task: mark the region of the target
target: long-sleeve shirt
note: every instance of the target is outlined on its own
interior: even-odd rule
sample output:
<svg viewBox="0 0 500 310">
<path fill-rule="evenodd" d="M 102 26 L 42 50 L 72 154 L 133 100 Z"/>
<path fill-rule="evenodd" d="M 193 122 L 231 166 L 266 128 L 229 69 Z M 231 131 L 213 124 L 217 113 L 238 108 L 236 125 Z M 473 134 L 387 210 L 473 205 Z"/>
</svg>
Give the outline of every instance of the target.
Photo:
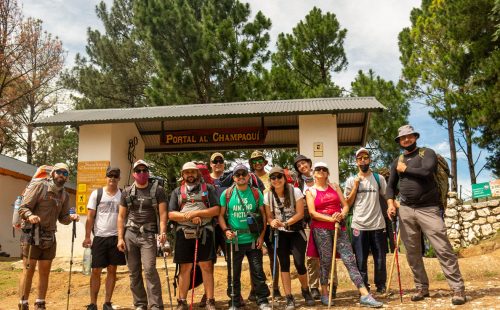
<svg viewBox="0 0 500 310">
<path fill-rule="evenodd" d="M 394 199 L 399 186 L 399 191 L 402 204 L 413 208 L 435 206 L 439 204 L 439 193 L 433 175 L 437 167 L 437 157 L 433 149 L 425 148 L 423 152 L 423 156 L 421 156 L 422 150 L 418 147 L 413 153 L 403 155 L 403 161 L 407 166 L 406 170 L 402 173 L 398 173 L 396 169 L 399 159 L 399 157 L 395 159 L 392 165 L 386 193 L 387 199 Z"/>
</svg>

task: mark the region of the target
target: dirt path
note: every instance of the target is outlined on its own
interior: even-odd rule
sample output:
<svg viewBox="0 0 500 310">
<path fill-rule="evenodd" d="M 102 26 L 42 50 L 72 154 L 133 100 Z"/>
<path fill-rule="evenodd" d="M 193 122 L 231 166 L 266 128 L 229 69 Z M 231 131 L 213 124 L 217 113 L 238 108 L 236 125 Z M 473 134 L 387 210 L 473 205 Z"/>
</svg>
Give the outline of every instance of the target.
<svg viewBox="0 0 500 310">
<path fill-rule="evenodd" d="M 404 292 L 403 304 L 400 303 L 397 288 L 397 279 L 395 273 L 391 287 L 394 293 L 391 297 L 375 296 L 385 303 L 386 308 L 397 309 L 500 309 L 500 248 L 490 253 L 459 259 L 460 267 L 466 281 L 467 295 L 470 301 L 464 306 L 452 306 L 450 302 L 451 294 L 436 259 L 425 259 L 426 267 L 431 284 L 431 298 L 415 303 L 410 301 L 413 285 L 409 268 L 403 254 L 401 260 L 402 284 Z M 70 266 L 67 260 L 58 260 L 54 262 L 54 270 L 51 274 L 47 304 L 48 309 L 66 309 L 68 272 L 64 271 L 64 267 Z M 0 262 L 0 309 L 17 309 L 17 281 L 20 270 L 12 270 L 12 261 Z M 341 262 L 339 268 L 339 286 L 338 295 L 333 308 L 340 309 L 357 309 L 359 305 L 358 295 L 349 279 L 345 268 Z M 72 276 L 72 285 L 70 299 L 70 309 L 83 309 L 88 302 L 89 290 L 88 286 L 89 277 L 75 271 Z M 113 298 L 115 309 L 132 309 L 132 299 L 129 288 L 129 278 L 124 268 L 118 276 L 115 293 Z M 222 258 L 220 258 L 215 273 L 217 309 L 227 309 L 227 298 L 226 294 L 227 284 L 226 278 L 227 274 Z M 300 292 L 298 279 L 292 282 L 298 309 L 327 309 L 317 302 L 316 307 L 306 307 Z M 243 296 L 247 297 L 249 290 L 249 272 L 242 272 Z M 165 272 L 163 266 L 163 262 L 160 258 L 157 263 L 161 277 L 165 282 Z M 167 291 L 164 285 L 163 294 L 166 309 L 170 309 Z M 196 288 L 195 293 L 195 302 L 199 301 L 203 292 L 201 288 Z M 284 300 L 274 305 L 276 309 L 284 309 Z M 169 273 L 171 280 L 174 272 L 173 265 L 169 261 Z M 250 303 L 245 309 L 257 309 L 256 304 Z M 77 258 L 73 270 L 81 270 Z M 33 289 L 30 301 L 32 304 L 36 293 Z M 389 265 L 393 256 L 389 255 L 387 260 Z M 99 299 L 99 308 L 102 304 L 102 293 Z M 270 277 L 269 267 L 266 271 Z M 34 284 L 38 281 L 35 275 Z M 265 266 L 269 266 L 266 259 Z"/>
</svg>

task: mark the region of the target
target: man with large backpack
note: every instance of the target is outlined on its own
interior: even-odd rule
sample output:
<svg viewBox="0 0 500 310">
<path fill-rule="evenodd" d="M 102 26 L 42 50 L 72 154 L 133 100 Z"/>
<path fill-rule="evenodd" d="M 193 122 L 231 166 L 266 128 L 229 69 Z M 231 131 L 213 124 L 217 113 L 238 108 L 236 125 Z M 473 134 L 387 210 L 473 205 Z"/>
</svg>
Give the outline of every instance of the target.
<svg viewBox="0 0 500 310">
<path fill-rule="evenodd" d="M 250 269 L 252 284 L 256 297 L 256 301 L 260 310 L 271 310 L 267 298 L 271 294 L 266 284 L 266 277 L 263 268 L 263 262 L 261 249 L 264 238 L 263 220 L 265 220 L 265 214 L 263 202 L 263 195 L 259 190 L 248 185 L 250 178 L 247 166 L 239 164 L 233 169 L 233 175 L 234 185 L 225 190 L 220 197 L 220 203 L 221 207 L 219 215 L 219 223 L 227 238 L 227 242 L 228 284 L 227 294 L 231 299 L 229 309 L 236 310 L 242 307 L 240 296 L 241 294 L 241 283 L 240 278 L 243 258 L 247 256 Z"/>
<path fill-rule="evenodd" d="M 358 267 L 366 288 L 370 291 L 370 285 L 368 279 L 368 270 L 367 265 L 369 253 L 372 252 L 374 263 L 374 277 L 377 293 L 382 294 L 386 292 L 386 280 L 387 276 L 386 267 L 387 238 L 384 214 L 380 200 L 385 200 L 386 183 L 384 178 L 376 173 L 371 171 L 370 166 L 371 160 L 369 151 L 365 148 L 361 148 L 355 152 L 356 164 L 359 172 L 354 176 L 347 179 L 344 194 L 352 212 L 352 222 L 350 227 L 352 235 L 351 240 Z"/>
<path fill-rule="evenodd" d="M 175 222 L 175 240 L 174 263 L 180 264 L 178 303 L 177 310 L 188 310 L 187 295 L 190 288 L 191 272 L 195 263 L 199 264 L 202 273 L 204 286 L 207 299 L 205 305 L 206 310 L 215 310 L 213 262 L 216 256 L 214 242 L 214 235 L 213 218 L 219 214 L 219 205 L 214 187 L 204 181 L 197 165 L 192 162 L 186 162 L 182 168 L 182 185 L 174 190 L 170 198 L 168 215 L 170 220 Z"/>
<path fill-rule="evenodd" d="M 19 212 L 20 217 L 25 221 L 21 242 L 24 269 L 20 279 L 20 297 L 19 309 L 25 310 L 29 309 L 28 300 L 31 289 L 32 280 L 37 263 L 39 279 L 38 288 L 38 297 L 35 302 L 35 310 L 46 310 L 45 302 L 51 265 L 56 253 L 56 240 L 55 235 L 58 220 L 61 224 L 67 225 L 74 221 L 78 221 L 80 217 L 76 214 L 70 214 L 69 196 L 64 187 L 69 177 L 69 167 L 63 163 L 57 163 L 53 168 L 49 178 L 38 179 L 31 182 L 24 193 Z"/>
<path fill-rule="evenodd" d="M 120 251 L 124 252 L 130 274 L 130 286 L 133 297 L 133 302 L 136 310 L 157 309 L 163 309 L 163 302 L 160 278 L 156 268 L 157 241 L 155 237 L 157 233 L 160 244 L 165 243 L 167 227 L 167 204 L 164 189 L 159 185 L 157 180 L 149 181 L 149 164 L 142 160 L 137 160 L 133 166 L 133 173 L 134 183 L 126 188 L 122 194 L 117 221 L 118 235 L 118 242 L 117 246 Z M 147 292 L 144 286 L 144 280 L 142 274 L 143 269 L 144 271 Z"/>
<path fill-rule="evenodd" d="M 91 247 L 92 259 L 91 265 L 92 269 L 90 280 L 90 303 L 87 307 L 87 310 L 97 310 L 97 299 L 101 283 L 101 277 L 102 269 L 106 267 L 107 271 L 105 285 L 105 302 L 103 305 L 103 310 L 112 310 L 111 300 L 115 286 L 117 266 L 126 264 L 124 253 L 119 251 L 117 247 L 118 238 L 117 223 L 118 212 L 121 199 L 121 191 L 118 187 L 118 183 L 120 179 L 120 169 L 117 167 L 108 167 L 106 173 L 106 186 L 100 188 L 93 191 L 90 196 L 87 206 L 88 211 L 85 229 L 85 237 L 82 246 L 86 248 Z M 91 240 L 91 231 L 95 237 Z"/>
<path fill-rule="evenodd" d="M 400 223 L 400 233 L 406 249 L 408 263 L 412 271 L 417 292 L 411 297 L 411 301 L 419 301 L 429 296 L 429 280 L 426 273 L 421 253 L 421 232 L 425 233 L 434 249 L 439 262 L 450 287 L 453 291 L 452 304 L 459 305 L 466 303 L 465 287 L 456 256 L 447 237 L 446 230 L 441 214 L 442 203 L 440 197 L 439 185 L 442 180 L 436 177 L 438 171 L 438 157 L 432 149 L 417 147 L 416 141 L 421 136 L 411 125 L 404 125 L 398 129 L 398 136 L 394 139 L 404 150 L 402 155 L 393 161 L 387 189 L 388 214 L 391 218 L 396 215 L 395 194 L 399 187 L 400 199 L 399 217 Z"/>
</svg>

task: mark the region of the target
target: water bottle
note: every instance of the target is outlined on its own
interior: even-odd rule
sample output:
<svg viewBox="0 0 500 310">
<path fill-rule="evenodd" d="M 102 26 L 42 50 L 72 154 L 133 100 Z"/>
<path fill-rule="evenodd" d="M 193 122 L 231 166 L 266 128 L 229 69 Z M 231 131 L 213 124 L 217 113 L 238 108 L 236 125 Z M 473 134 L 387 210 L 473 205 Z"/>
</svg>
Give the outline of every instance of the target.
<svg viewBox="0 0 500 310">
<path fill-rule="evenodd" d="M 91 262 L 92 258 L 91 253 L 91 248 L 87 247 L 88 248 L 85 248 L 83 256 L 82 269 L 82 273 L 85 275 L 90 275 L 91 269 Z"/>
<path fill-rule="evenodd" d="M 22 199 L 24 197 L 20 196 L 17 196 L 17 198 L 14 204 L 13 214 L 12 221 L 12 226 L 17 229 L 21 228 L 21 220 L 19 214 L 19 209 L 21 205 Z"/>
</svg>

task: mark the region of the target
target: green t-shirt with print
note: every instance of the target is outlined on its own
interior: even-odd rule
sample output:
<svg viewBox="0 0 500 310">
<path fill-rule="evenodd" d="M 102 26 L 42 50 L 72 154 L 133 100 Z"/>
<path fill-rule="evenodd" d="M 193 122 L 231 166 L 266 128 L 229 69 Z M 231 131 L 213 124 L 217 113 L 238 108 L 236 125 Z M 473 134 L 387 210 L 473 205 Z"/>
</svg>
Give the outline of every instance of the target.
<svg viewBox="0 0 500 310">
<path fill-rule="evenodd" d="M 226 190 L 220 195 L 220 201 L 221 207 L 226 207 L 226 220 L 229 227 L 233 230 L 239 230 L 248 231 L 249 229 L 247 222 L 247 212 L 260 212 L 258 206 L 263 206 L 263 195 L 259 190 L 259 203 L 256 205 L 254 196 L 250 187 L 243 191 L 239 191 L 236 187 L 233 190 L 228 206 L 226 206 Z M 256 241 L 258 237 L 258 234 L 254 234 L 247 232 L 238 232 L 238 244 L 248 244 Z M 238 197 L 237 192 L 238 192 L 244 204 L 243 207 Z M 230 240 L 226 240 L 227 243 L 230 243 Z"/>
</svg>

